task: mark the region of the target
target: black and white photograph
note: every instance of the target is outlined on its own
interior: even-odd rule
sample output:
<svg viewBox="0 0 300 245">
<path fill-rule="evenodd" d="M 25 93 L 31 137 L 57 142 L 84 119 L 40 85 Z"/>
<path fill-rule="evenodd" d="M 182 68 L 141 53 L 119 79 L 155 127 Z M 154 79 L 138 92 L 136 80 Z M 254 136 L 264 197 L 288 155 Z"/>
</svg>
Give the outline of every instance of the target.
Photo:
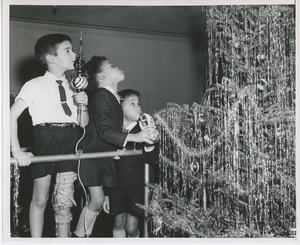
<svg viewBox="0 0 300 245">
<path fill-rule="evenodd" d="M 296 185 L 298 170 L 296 166 L 297 153 L 296 106 L 299 102 L 296 96 L 297 44 L 296 17 L 299 11 L 294 0 L 261 1 L 183 1 L 149 2 L 76 0 L 72 1 L 2 0 L 2 154 L 3 158 L 2 177 L 2 242 L 46 242 L 109 243 L 194 243 L 239 241 L 244 242 L 271 242 L 283 244 L 299 243 L 299 202 Z"/>
</svg>

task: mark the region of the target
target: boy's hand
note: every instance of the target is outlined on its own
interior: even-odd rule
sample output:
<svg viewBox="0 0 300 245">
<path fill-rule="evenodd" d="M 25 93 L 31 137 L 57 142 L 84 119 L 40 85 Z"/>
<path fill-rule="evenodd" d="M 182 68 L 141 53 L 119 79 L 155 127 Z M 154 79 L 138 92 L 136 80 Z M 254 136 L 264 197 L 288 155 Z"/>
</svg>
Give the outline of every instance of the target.
<svg viewBox="0 0 300 245">
<path fill-rule="evenodd" d="M 152 116 L 146 113 L 142 113 L 141 112 L 140 117 L 138 122 L 141 129 L 143 130 L 147 128 L 151 128 L 152 130 L 148 136 L 148 139 L 145 141 L 143 141 L 147 143 L 145 144 L 151 145 L 155 143 L 159 140 L 160 136 L 159 132 L 156 128 L 156 126 L 154 120 Z"/>
<path fill-rule="evenodd" d="M 151 136 L 151 140 L 153 141 L 153 145 L 154 144 L 159 141 L 160 137 L 160 135 L 159 131 L 155 128 L 154 127 L 154 131 L 152 135 Z"/>
<path fill-rule="evenodd" d="M 109 198 L 108 196 L 105 196 L 105 199 L 103 205 L 103 209 L 108 215 L 110 211 Z"/>
<path fill-rule="evenodd" d="M 87 105 L 88 103 L 88 98 L 87 94 L 83 91 L 81 92 L 75 93 L 74 96 L 75 101 L 79 104 Z"/>
<path fill-rule="evenodd" d="M 159 134 L 157 129 L 148 127 L 144 129 L 138 133 L 135 134 L 136 138 L 136 141 L 134 142 L 144 142 L 148 144 L 154 144 L 154 142 Z"/>
<path fill-rule="evenodd" d="M 18 162 L 19 166 L 28 166 L 31 162 L 30 156 L 32 156 L 34 155 L 30 152 L 24 152 L 21 150 L 13 153 L 12 154 L 13 158 L 15 158 Z"/>
</svg>

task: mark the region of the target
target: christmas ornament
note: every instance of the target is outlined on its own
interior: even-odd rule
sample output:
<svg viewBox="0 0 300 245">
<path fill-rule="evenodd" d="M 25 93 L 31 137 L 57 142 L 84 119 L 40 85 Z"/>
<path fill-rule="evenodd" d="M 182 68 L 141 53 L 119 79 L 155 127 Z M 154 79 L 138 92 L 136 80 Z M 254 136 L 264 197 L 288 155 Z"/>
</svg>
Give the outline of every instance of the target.
<svg viewBox="0 0 300 245">
<path fill-rule="evenodd" d="M 190 167 L 192 172 L 195 173 L 199 171 L 200 167 L 199 162 L 198 163 L 195 159 L 191 162 Z"/>
</svg>

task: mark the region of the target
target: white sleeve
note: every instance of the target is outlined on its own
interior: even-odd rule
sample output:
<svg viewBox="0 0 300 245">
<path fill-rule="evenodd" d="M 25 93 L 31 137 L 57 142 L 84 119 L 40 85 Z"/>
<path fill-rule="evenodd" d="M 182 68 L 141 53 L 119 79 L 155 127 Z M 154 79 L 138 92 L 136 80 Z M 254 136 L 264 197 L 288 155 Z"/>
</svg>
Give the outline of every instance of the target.
<svg viewBox="0 0 300 245">
<path fill-rule="evenodd" d="M 144 148 L 145 152 L 152 152 L 150 151 L 154 150 L 155 146 L 153 145 L 147 145 L 145 144 Z"/>
<path fill-rule="evenodd" d="M 27 107 L 31 105 L 35 99 L 35 97 L 38 91 L 38 87 L 34 82 L 28 81 L 30 82 L 26 82 L 21 89 L 18 95 L 16 96 L 15 101 L 18 99 L 22 99 L 25 103 Z"/>
</svg>

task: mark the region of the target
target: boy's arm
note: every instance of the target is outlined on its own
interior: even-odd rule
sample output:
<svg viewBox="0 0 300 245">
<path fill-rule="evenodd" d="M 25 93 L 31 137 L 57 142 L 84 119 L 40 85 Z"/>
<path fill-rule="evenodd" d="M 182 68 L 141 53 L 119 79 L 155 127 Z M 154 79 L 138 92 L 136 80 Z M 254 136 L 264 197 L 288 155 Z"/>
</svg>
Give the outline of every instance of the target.
<svg viewBox="0 0 300 245">
<path fill-rule="evenodd" d="M 110 100 L 107 96 L 106 94 L 102 93 L 98 96 L 93 98 L 93 100 L 89 104 L 90 109 L 92 113 L 91 114 L 93 118 L 95 125 L 96 130 L 99 138 L 104 141 L 108 143 L 112 144 L 120 148 L 122 148 L 124 144 L 125 140 L 126 137 L 128 133 L 123 132 L 119 132 L 113 129 L 113 120 L 116 120 L 116 118 L 111 118 Z"/>
<path fill-rule="evenodd" d="M 153 144 L 153 140 L 152 136 L 154 132 L 154 129 L 152 128 L 146 128 L 141 131 L 137 133 L 129 133 L 126 138 L 126 142 L 135 142 L 140 143 L 145 142 L 149 144 Z"/>
<path fill-rule="evenodd" d="M 157 142 L 153 145 L 153 149 L 151 151 L 147 151 L 144 146 L 143 150 L 143 155 L 146 163 L 150 164 L 154 164 L 156 163 L 159 156 L 159 141 Z"/>
<path fill-rule="evenodd" d="M 159 131 L 154 127 L 149 127 L 149 126 L 141 128 L 140 124 L 139 127 L 140 131 L 137 132 L 132 134 L 131 132 L 135 132 L 137 130 L 132 131 L 128 134 L 126 138 L 126 142 L 135 142 L 139 143 L 144 142 L 151 147 L 147 147 L 147 151 L 152 151 L 154 147 L 153 145 L 159 140 Z"/>
<path fill-rule="evenodd" d="M 29 165 L 31 161 L 30 160 L 31 153 L 27 153 L 22 151 L 19 143 L 18 134 L 18 126 L 17 121 L 22 112 L 26 109 L 27 106 L 26 106 L 25 102 L 21 99 L 17 99 L 15 103 L 12 106 L 10 110 L 10 124 L 11 122 L 10 129 L 10 140 L 12 156 L 17 160 L 20 166 L 24 166 Z"/>
<path fill-rule="evenodd" d="M 122 132 L 119 132 L 113 129 L 113 121 L 116 118 L 111 118 L 111 114 L 109 106 L 110 102 L 109 98 L 105 94 L 101 94 L 101 96 L 99 96 L 92 102 L 90 104 L 95 125 L 99 137 L 104 141 L 117 146 L 121 148 L 125 147 L 126 142 L 146 142 L 153 145 L 152 137 L 154 129 L 150 128 L 147 128 L 135 134 Z"/>
</svg>

